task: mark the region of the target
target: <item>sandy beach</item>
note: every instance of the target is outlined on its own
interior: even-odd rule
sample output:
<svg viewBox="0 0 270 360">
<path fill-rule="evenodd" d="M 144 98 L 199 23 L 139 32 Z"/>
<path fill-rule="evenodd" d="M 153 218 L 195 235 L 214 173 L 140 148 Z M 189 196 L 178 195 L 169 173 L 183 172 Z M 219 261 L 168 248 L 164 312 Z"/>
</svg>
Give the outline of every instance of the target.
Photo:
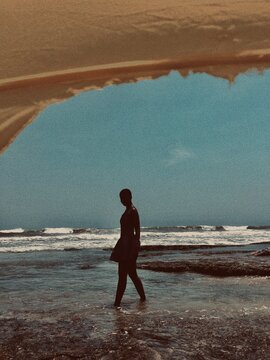
<svg viewBox="0 0 270 360">
<path fill-rule="evenodd" d="M 59 236 L 58 245 L 63 242 L 66 250 L 50 250 L 14 252 L 1 252 L 1 336 L 0 359 L 184 359 L 268 359 L 270 334 L 269 281 L 270 271 L 269 256 L 255 256 L 254 252 L 268 248 L 270 243 L 266 241 L 267 231 L 245 230 L 240 229 L 238 233 L 238 243 L 226 245 L 226 237 L 230 238 L 229 231 L 183 231 L 181 236 L 188 236 L 190 245 L 165 245 L 161 238 L 157 247 L 149 239 L 141 250 L 138 265 L 140 275 L 145 285 L 148 302 L 140 303 L 130 281 L 120 311 L 112 307 L 117 278 L 117 268 L 115 263 L 109 261 L 110 247 L 76 249 L 73 245 L 72 235 Z M 32 242 L 41 243 L 43 239 L 32 236 L 32 240 L 21 237 L 20 247 Z M 218 239 L 224 246 L 201 244 L 207 239 Z M 146 231 L 143 237 L 148 239 L 150 233 L 160 237 L 162 233 L 161 229 Z M 257 242 L 240 245 L 241 240 L 251 235 Z M 220 272 L 220 265 L 235 272 Z M 88 244 L 81 231 L 80 243 Z M 43 244 L 52 240 L 45 236 Z M 1 237 L 3 245 L 7 238 Z"/>
</svg>

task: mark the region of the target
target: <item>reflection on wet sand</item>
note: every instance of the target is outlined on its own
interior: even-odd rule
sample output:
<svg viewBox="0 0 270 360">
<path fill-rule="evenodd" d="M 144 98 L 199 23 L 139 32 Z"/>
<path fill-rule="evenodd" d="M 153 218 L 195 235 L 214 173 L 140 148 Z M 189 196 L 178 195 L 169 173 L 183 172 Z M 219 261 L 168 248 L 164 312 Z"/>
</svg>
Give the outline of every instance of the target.
<svg viewBox="0 0 270 360">
<path fill-rule="evenodd" d="M 187 311 L 182 313 L 135 311 L 130 313 L 118 311 L 112 309 L 107 317 L 113 326 L 106 336 L 96 336 L 100 325 L 89 318 L 82 318 L 76 317 L 54 321 L 36 321 L 9 319 L 1 322 L 1 338 L 4 343 L 1 347 L 1 359 L 105 359 L 234 359 L 266 359 L 269 352 L 269 314 L 262 309 L 255 315 L 242 313 L 226 315 L 215 312 L 209 313 L 203 310 L 191 313 Z"/>
</svg>

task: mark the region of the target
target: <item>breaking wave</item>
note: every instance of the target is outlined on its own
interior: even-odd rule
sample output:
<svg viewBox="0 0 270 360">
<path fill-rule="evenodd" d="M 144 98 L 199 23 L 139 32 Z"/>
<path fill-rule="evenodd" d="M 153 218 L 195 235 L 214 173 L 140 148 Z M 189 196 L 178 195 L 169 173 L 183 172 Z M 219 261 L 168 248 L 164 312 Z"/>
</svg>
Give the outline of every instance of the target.
<svg viewBox="0 0 270 360">
<path fill-rule="evenodd" d="M 16 252 L 39 251 L 74 249 L 105 248 L 110 248 L 114 246 L 120 235 L 120 228 L 108 229 L 86 228 L 46 228 L 44 229 L 35 230 L 13 229 L 0 231 L 0 252 Z M 198 225 L 194 226 L 158 227 L 141 227 L 141 244 L 144 246 L 149 246 L 200 245 L 244 245 L 269 241 L 269 229 L 264 229 L 258 230 L 249 229 L 245 226 L 215 226 Z"/>
</svg>

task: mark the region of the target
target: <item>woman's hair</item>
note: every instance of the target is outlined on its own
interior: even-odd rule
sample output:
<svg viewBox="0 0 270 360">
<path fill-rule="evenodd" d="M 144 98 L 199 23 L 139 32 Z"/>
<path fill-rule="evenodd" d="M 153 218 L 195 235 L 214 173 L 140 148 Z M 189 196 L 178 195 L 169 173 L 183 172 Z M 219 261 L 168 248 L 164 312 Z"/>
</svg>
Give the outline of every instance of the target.
<svg viewBox="0 0 270 360">
<path fill-rule="evenodd" d="M 125 198 L 129 198 L 132 199 L 132 194 L 130 190 L 126 188 L 121 190 L 119 195 L 125 197 Z"/>
</svg>

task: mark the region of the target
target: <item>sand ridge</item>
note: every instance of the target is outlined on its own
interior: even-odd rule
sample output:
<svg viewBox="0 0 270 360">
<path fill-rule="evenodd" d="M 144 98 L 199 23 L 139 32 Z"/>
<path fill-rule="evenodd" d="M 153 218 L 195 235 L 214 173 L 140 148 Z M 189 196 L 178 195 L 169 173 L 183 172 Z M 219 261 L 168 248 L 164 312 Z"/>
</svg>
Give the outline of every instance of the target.
<svg viewBox="0 0 270 360">
<path fill-rule="evenodd" d="M 165 7 L 163 0 L 138 1 L 129 3 L 119 0 L 108 1 L 62 0 L 48 0 L 42 3 L 31 0 L 3 0 L 1 4 L 0 21 L 0 151 L 5 149 L 15 138 L 23 128 L 33 120 L 40 111 L 50 104 L 64 100 L 82 91 L 99 88 L 109 85 L 157 77 L 168 74 L 172 70 L 178 70 L 184 76 L 191 72 L 204 72 L 227 79 L 231 81 L 240 73 L 253 69 L 263 70 L 269 68 L 270 60 L 270 5 L 268 1 L 197 0 L 168 0 Z"/>
</svg>

